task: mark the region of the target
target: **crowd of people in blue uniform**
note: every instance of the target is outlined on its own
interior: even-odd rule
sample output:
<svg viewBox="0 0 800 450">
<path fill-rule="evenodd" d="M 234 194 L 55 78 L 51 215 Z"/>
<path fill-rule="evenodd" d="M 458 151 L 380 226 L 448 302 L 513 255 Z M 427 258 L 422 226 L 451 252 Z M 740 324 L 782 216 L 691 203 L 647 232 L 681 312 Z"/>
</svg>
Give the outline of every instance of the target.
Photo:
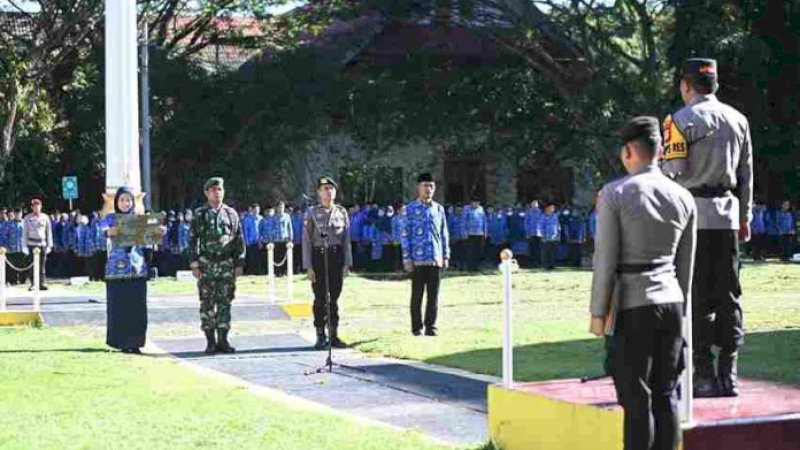
<svg viewBox="0 0 800 450">
<path fill-rule="evenodd" d="M 497 207 L 474 201 L 467 204 L 446 205 L 446 217 L 452 249 L 452 266 L 457 270 L 473 271 L 496 266 L 500 250 L 509 246 L 523 267 L 539 267 L 551 269 L 559 265 L 580 267 L 587 255 L 591 254 L 596 228 L 595 211 L 583 211 L 567 207 L 556 208 L 554 203 L 521 205 Z M 100 214 L 96 212 L 87 215 L 75 211 L 51 214 L 54 248 L 46 263 L 49 278 L 65 278 L 75 276 L 89 276 L 91 280 L 102 280 L 106 254 L 106 239 L 100 231 Z M 349 206 L 354 270 L 368 272 L 401 272 L 402 266 L 400 242 L 406 218 L 405 205 L 387 206 L 368 204 Z M 271 243 L 275 244 L 275 273 L 280 276 L 286 272 L 286 243 L 294 243 L 293 267 L 295 274 L 301 271 L 301 254 L 302 228 L 305 208 L 286 206 L 281 202 L 262 216 L 260 207 L 254 204 L 241 214 L 244 237 L 248 250 L 246 274 L 259 275 L 267 273 L 266 246 Z M 768 207 L 763 203 L 755 205 L 752 226 L 753 238 L 748 250 L 752 258 L 758 261 L 774 255 L 788 262 L 797 250 L 798 217 L 789 202 L 785 200 L 780 207 Z M 153 264 L 159 276 L 174 276 L 178 270 L 188 270 L 187 250 L 192 211 L 166 211 L 166 233 L 161 247 L 153 252 Z M 17 267 L 24 266 L 22 221 L 25 211 L 18 210 L 0 210 L 0 246 L 8 249 L 9 261 Z M 6 279 L 13 284 L 22 282 L 20 275 L 9 268 Z"/>
</svg>

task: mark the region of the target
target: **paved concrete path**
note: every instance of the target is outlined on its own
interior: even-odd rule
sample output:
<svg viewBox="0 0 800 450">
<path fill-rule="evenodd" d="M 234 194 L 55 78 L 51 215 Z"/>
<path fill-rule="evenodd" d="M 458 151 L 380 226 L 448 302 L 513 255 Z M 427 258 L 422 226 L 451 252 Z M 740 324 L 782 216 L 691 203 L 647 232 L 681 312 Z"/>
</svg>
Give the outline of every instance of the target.
<svg viewBox="0 0 800 450">
<path fill-rule="evenodd" d="M 80 325 L 105 326 L 106 316 L 105 294 L 77 293 L 52 288 L 41 293 L 41 310 L 44 323 L 49 326 L 75 326 Z M 180 323 L 198 323 L 199 303 L 197 295 L 179 296 L 172 296 L 149 296 L 148 301 L 148 323 L 153 324 Z M 263 298 L 243 295 L 237 297 L 232 306 L 232 317 L 238 321 L 287 320 L 290 318 L 279 305 L 269 303 Z M 10 310 L 32 310 L 33 298 L 28 289 L 13 288 L 8 291 L 7 305 Z"/>
<path fill-rule="evenodd" d="M 383 422 L 398 427 L 414 429 L 444 441 L 462 445 L 482 444 L 488 441 L 486 414 L 486 388 L 491 379 L 417 363 L 409 363 L 382 358 L 370 358 L 351 350 L 334 351 L 334 360 L 340 366 L 334 366 L 333 373 L 306 374 L 324 363 L 327 353 L 312 350 L 309 341 L 294 333 L 234 338 L 232 343 L 237 347 L 237 354 L 206 356 L 201 351 L 205 345 L 203 338 L 188 338 L 161 340 L 154 342 L 160 349 L 199 366 L 232 375 L 254 384 L 280 390 L 292 395 L 323 404 L 354 415 Z"/>
</svg>

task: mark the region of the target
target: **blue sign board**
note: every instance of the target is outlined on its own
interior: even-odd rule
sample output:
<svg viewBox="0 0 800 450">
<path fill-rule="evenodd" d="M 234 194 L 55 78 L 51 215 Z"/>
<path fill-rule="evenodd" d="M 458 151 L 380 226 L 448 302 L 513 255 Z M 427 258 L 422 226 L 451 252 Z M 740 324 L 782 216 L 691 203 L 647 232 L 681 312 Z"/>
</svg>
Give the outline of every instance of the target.
<svg viewBox="0 0 800 450">
<path fill-rule="evenodd" d="M 66 200 L 74 200 L 79 198 L 78 189 L 78 181 L 77 177 L 73 176 L 67 176 L 62 178 L 62 186 L 63 198 Z"/>
</svg>

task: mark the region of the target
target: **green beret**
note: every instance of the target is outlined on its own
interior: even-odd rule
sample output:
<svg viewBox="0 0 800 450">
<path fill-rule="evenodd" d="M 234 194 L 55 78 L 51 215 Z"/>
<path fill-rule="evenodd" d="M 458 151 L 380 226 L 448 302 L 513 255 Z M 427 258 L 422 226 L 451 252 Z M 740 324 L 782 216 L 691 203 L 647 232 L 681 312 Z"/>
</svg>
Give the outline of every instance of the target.
<svg viewBox="0 0 800 450">
<path fill-rule="evenodd" d="M 336 182 L 330 177 L 326 176 L 323 176 L 318 179 L 317 184 L 317 189 L 324 185 L 330 185 L 336 189 L 338 190 L 338 186 Z"/>
<path fill-rule="evenodd" d="M 204 191 L 209 189 L 210 187 L 217 186 L 224 187 L 224 179 L 220 177 L 211 177 L 204 183 L 203 188 Z"/>
<path fill-rule="evenodd" d="M 641 139 L 650 140 L 655 146 L 661 143 L 660 125 L 657 118 L 649 116 L 639 116 L 634 118 L 625 124 L 619 132 L 619 136 L 622 144 L 626 144 L 631 141 Z"/>
</svg>

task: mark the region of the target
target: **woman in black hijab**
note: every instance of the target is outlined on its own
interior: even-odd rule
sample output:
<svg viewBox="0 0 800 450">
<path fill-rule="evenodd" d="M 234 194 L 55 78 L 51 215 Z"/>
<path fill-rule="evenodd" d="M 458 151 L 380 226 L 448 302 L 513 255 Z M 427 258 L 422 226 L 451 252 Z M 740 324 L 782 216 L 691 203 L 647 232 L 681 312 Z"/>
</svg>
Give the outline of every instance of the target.
<svg viewBox="0 0 800 450">
<path fill-rule="evenodd" d="M 148 271 L 145 248 L 141 246 L 119 247 L 113 245 L 114 239 L 119 234 L 118 221 L 120 216 L 135 214 L 134 196 L 131 190 L 123 187 L 117 191 L 114 201 L 115 213 L 105 217 L 101 224 L 101 228 L 110 241 L 108 245 L 108 259 L 105 272 L 107 295 L 107 345 L 119 349 L 124 353 L 140 354 L 140 348 L 145 345 L 147 325 L 147 279 Z"/>
</svg>

